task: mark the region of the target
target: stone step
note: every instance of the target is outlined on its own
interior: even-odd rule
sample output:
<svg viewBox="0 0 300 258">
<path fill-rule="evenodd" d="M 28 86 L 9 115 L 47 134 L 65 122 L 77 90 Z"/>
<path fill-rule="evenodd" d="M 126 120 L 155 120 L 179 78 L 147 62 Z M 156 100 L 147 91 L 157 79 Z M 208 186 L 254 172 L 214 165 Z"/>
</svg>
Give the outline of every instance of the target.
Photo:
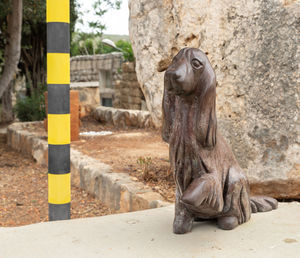
<svg viewBox="0 0 300 258">
<path fill-rule="evenodd" d="M 172 233 L 172 225 L 174 210 L 173 206 L 136 212 L 105 216 L 101 217 L 42 223 L 12 228 L 0 228 L 0 254 L 1 258 L 20 257 L 70 257 L 74 258 L 79 257 L 141 257 L 145 258 L 168 257 L 176 258 L 193 257 L 256 257 L 272 258 L 281 257 L 299 257 L 300 249 L 300 203 L 280 203 L 279 208 L 271 212 L 253 214 L 251 220 L 231 231 L 219 230 L 213 222 L 201 222 L 195 223 L 192 232 L 184 235 L 176 235 Z"/>
</svg>

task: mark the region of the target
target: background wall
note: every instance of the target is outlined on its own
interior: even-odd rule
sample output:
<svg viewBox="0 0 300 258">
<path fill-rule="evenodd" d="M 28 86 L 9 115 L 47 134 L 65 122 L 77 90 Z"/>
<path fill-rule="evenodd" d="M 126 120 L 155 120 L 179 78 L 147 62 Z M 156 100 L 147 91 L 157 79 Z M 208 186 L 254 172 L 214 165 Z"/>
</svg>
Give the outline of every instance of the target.
<svg viewBox="0 0 300 258">
<path fill-rule="evenodd" d="M 140 86 L 137 80 L 134 63 L 132 62 L 125 62 L 127 63 L 123 63 L 121 67 L 122 71 L 122 79 L 119 84 L 116 85 L 115 90 L 115 97 L 113 106 L 116 108 L 129 109 L 137 110 L 141 110 L 143 106 L 145 106 L 146 105 L 142 103 L 145 103 L 143 94 L 140 88 Z"/>
</svg>

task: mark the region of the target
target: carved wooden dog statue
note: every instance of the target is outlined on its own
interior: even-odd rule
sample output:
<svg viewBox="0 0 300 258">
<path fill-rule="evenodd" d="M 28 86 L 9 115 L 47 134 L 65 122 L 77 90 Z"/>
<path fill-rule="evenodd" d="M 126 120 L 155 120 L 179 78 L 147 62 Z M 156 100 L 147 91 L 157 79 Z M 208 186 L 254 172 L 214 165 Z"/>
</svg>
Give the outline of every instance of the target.
<svg viewBox="0 0 300 258">
<path fill-rule="evenodd" d="M 269 211 L 277 208 L 277 201 L 273 198 L 261 196 L 249 197 L 249 185 L 246 177 L 237 162 L 231 150 L 217 129 L 216 109 L 215 105 L 216 99 L 216 80 L 214 71 L 206 55 L 198 49 L 190 48 L 183 48 L 175 57 L 165 73 L 163 104 L 163 118 L 162 137 L 169 145 L 170 161 L 176 184 L 175 218 L 173 225 L 174 233 L 181 234 L 191 231 L 193 220 L 216 219 L 219 227 L 227 230 L 232 229 L 250 219 L 251 213 Z"/>
</svg>

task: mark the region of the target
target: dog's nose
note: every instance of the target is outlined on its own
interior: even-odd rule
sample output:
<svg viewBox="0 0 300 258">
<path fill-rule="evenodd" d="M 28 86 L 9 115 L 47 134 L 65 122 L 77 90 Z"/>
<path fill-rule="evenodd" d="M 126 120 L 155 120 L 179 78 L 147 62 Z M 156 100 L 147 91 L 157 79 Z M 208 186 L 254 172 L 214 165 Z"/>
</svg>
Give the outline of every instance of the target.
<svg viewBox="0 0 300 258">
<path fill-rule="evenodd" d="M 185 73 L 184 69 L 180 67 L 181 68 L 167 70 L 167 76 L 169 76 L 172 80 L 180 82 L 181 81 L 184 79 L 184 75 Z"/>
</svg>

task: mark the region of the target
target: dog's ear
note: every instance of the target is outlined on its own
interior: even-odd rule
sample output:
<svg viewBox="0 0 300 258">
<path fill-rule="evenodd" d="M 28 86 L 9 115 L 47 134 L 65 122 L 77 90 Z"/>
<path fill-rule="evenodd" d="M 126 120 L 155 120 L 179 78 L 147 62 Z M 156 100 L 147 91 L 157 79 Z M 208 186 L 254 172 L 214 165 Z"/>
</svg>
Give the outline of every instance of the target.
<svg viewBox="0 0 300 258">
<path fill-rule="evenodd" d="M 165 82 L 162 106 L 162 137 L 165 142 L 169 142 L 170 133 L 175 117 L 175 95 L 170 95 L 166 87 L 166 83 Z M 165 79 L 166 81 L 166 76 Z"/>
<path fill-rule="evenodd" d="M 210 88 L 206 93 L 203 99 L 200 104 L 200 110 L 197 112 L 196 117 L 196 126 L 195 131 L 197 139 L 201 145 L 205 148 L 213 148 L 216 144 L 217 122 L 215 102 L 216 98 L 215 92 L 215 88 Z"/>
</svg>

